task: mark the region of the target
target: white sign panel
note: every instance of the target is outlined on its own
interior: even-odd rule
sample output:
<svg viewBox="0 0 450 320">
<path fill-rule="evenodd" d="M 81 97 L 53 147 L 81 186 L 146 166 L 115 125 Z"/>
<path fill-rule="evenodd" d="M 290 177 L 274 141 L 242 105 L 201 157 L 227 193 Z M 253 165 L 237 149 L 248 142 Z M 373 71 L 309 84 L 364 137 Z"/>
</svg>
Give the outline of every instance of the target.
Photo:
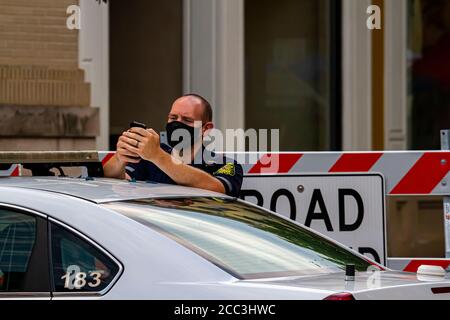
<svg viewBox="0 0 450 320">
<path fill-rule="evenodd" d="M 297 221 L 381 263 L 386 265 L 385 221 L 384 180 L 381 174 L 336 174 L 302 175 L 294 174 L 292 175 L 249 175 L 244 178 L 241 194 L 242 199 L 259 205 Z"/>
</svg>

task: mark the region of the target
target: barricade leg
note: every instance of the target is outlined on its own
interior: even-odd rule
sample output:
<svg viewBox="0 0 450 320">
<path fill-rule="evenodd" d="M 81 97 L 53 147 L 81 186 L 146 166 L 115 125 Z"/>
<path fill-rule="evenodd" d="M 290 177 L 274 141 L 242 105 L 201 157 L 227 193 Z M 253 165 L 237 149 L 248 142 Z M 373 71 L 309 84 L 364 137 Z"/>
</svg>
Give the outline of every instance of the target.
<svg viewBox="0 0 450 320">
<path fill-rule="evenodd" d="M 450 196 L 446 196 L 445 198 L 444 196 L 444 214 L 445 242 L 446 258 L 450 258 Z M 442 130 L 441 133 L 441 149 L 444 150 L 450 150 L 450 130 Z M 445 181 L 445 183 L 450 183 L 450 181 Z"/>
</svg>

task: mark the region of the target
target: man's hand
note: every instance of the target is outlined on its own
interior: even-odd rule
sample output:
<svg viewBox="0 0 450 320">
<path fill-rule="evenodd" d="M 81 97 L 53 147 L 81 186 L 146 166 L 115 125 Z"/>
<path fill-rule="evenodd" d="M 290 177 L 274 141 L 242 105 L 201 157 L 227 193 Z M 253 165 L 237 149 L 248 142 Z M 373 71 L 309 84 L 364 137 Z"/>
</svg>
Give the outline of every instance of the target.
<svg viewBox="0 0 450 320">
<path fill-rule="evenodd" d="M 154 162 L 156 159 L 161 157 L 164 152 L 160 146 L 160 138 L 158 134 L 152 129 L 147 129 L 139 128 L 135 127 L 124 133 L 123 139 L 125 143 L 124 147 L 126 151 L 131 154 L 137 154 L 141 158 L 148 161 Z"/>
<path fill-rule="evenodd" d="M 161 154 L 165 152 L 160 148 L 159 139 L 159 135 L 154 130 L 150 129 L 146 130 L 141 128 L 131 128 L 129 131 L 123 132 L 119 139 L 117 144 L 116 153 L 111 160 L 104 165 L 104 176 L 106 177 L 122 179 L 130 179 L 125 170 L 127 163 L 139 163 L 141 159 L 152 161 L 161 157 Z"/>
<path fill-rule="evenodd" d="M 126 134 L 129 132 L 123 132 L 123 133 L 119 138 L 116 148 L 116 154 L 117 160 L 121 163 L 138 163 L 140 160 L 140 156 L 136 153 L 129 150 L 129 146 L 131 146 L 131 144 L 136 145 L 136 141 L 132 141 L 132 139 L 128 138 Z"/>
<path fill-rule="evenodd" d="M 130 143 L 136 144 L 136 141 L 129 139 L 126 135 L 127 132 L 123 132 L 123 133 L 119 138 L 116 148 L 116 152 L 114 156 L 104 165 L 103 169 L 105 177 L 121 179 L 130 179 L 125 170 L 127 163 L 139 163 L 141 159 L 139 154 L 130 150 Z"/>
</svg>

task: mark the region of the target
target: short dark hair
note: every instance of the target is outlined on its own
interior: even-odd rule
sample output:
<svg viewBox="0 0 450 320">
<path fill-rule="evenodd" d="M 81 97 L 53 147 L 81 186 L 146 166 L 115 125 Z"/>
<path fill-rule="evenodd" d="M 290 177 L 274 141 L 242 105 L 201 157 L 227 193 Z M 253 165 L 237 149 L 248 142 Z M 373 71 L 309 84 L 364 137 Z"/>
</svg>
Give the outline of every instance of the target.
<svg viewBox="0 0 450 320">
<path fill-rule="evenodd" d="M 202 106 L 204 107 L 203 116 L 203 121 L 208 122 L 212 121 L 213 115 L 212 108 L 210 104 L 207 99 L 198 94 L 192 93 L 187 93 L 189 94 L 185 94 L 181 97 L 193 97 L 198 98 L 201 102 Z"/>
</svg>

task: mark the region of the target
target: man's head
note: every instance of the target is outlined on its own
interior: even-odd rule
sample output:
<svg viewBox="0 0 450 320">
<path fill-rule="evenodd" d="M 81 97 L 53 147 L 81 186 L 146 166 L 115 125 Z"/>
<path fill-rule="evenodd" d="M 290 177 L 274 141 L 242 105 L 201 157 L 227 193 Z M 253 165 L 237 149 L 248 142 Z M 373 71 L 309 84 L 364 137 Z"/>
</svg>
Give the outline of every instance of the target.
<svg viewBox="0 0 450 320">
<path fill-rule="evenodd" d="M 214 127 L 212 120 L 212 110 L 211 106 L 207 100 L 201 96 L 196 94 L 186 94 L 176 100 L 173 104 L 168 116 L 168 121 L 166 129 L 170 146 L 174 146 L 178 140 L 177 138 L 172 139 L 172 134 L 178 129 L 185 129 L 191 133 L 192 141 L 192 145 L 200 136 L 203 136 Z M 194 127 L 199 131 L 194 131 Z"/>
<path fill-rule="evenodd" d="M 189 126 L 194 126 L 194 122 L 197 121 L 202 122 L 202 126 L 205 131 L 214 127 L 212 120 L 212 109 L 210 103 L 206 99 L 199 95 L 193 93 L 184 95 L 176 100 L 173 104 L 168 116 L 168 122 L 178 121 L 183 123 Z"/>
</svg>

